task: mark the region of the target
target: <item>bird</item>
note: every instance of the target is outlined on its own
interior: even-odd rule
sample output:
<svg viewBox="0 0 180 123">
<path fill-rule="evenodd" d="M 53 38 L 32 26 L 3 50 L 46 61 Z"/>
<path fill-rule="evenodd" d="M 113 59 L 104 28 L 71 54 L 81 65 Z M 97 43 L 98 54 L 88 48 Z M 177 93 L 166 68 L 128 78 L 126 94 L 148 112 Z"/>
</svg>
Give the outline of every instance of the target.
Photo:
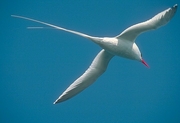
<svg viewBox="0 0 180 123">
<path fill-rule="evenodd" d="M 89 86 L 96 81 L 96 79 L 102 75 L 106 70 L 109 62 L 115 56 L 123 57 L 128 59 L 135 60 L 141 62 L 146 66 L 149 67 L 147 63 L 143 60 L 142 55 L 138 47 L 135 42 L 136 39 L 140 34 L 150 30 L 154 30 L 165 25 L 172 19 L 175 14 L 177 10 L 178 5 L 176 3 L 175 5 L 157 14 L 148 20 L 131 26 L 118 35 L 114 37 L 96 37 L 92 36 L 82 33 L 64 28 L 48 23 L 30 18 L 22 16 L 16 15 L 11 15 L 12 17 L 19 18 L 39 23 L 55 29 L 61 30 L 81 36 L 90 40 L 101 47 L 102 49 L 97 55 L 92 62 L 88 69 L 78 78 L 57 98 L 53 104 L 55 104 L 66 101 L 81 92 Z M 42 27 L 36 27 L 39 28 L 44 28 Z"/>
</svg>

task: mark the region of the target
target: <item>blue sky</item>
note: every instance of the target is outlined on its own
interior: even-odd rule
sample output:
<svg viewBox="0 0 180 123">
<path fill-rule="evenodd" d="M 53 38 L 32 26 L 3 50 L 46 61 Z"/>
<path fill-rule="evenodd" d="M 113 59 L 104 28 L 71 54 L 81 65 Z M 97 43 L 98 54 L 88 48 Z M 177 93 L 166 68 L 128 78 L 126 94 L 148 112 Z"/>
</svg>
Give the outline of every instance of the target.
<svg viewBox="0 0 180 123">
<path fill-rule="evenodd" d="M 15 0 L 14 2 L 7 0 L 2 0 L 0 6 L 1 10 L 0 29 L 0 97 L 1 104 L 0 107 L 0 122 L 5 123 L 54 123 L 58 122 L 63 123 L 92 123 L 94 122 L 111 123 L 176 123 L 180 122 L 180 54 L 180 43 L 179 30 L 180 14 L 179 9 L 171 22 L 165 26 L 157 30 L 145 33 L 139 36 L 136 41 L 142 53 L 145 60 L 149 65 L 150 69 L 146 68 L 142 63 L 118 57 L 114 57 L 111 61 L 106 72 L 92 85 L 81 93 L 68 101 L 55 105 L 52 104 L 63 91 L 78 77 L 86 70 L 94 58 L 101 49 L 99 46 L 84 38 L 58 30 L 29 30 L 25 28 L 28 26 L 42 26 L 40 24 L 16 18 L 13 18 L 9 15 L 15 14 L 37 19 L 94 36 L 110 37 L 115 36 L 131 25 L 147 20 L 156 14 L 176 4 L 180 4 L 178 0 L 153 0 L 149 1 L 139 0 L 112 0 L 110 1 L 98 0 L 85 1 L 81 0 L 77 1 L 69 0 L 47 0 L 39 1 L 27 0 L 23 2 Z"/>
</svg>

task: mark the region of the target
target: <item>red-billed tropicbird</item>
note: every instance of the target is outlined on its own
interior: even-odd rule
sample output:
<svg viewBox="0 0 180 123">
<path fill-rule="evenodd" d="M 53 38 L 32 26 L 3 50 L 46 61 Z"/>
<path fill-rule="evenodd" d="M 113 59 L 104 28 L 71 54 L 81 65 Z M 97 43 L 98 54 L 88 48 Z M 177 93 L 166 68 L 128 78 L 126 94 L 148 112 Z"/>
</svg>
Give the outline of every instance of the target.
<svg viewBox="0 0 180 123">
<path fill-rule="evenodd" d="M 91 36 L 75 31 L 74 31 L 57 26 L 37 20 L 21 16 L 15 15 L 10 15 L 13 17 L 20 18 L 32 21 L 46 25 L 51 27 L 78 35 L 79 35 L 88 39 L 99 45 L 102 49 L 95 58 L 92 63 L 83 75 L 82 75 L 69 86 L 59 97 L 54 103 L 54 104 L 62 102 L 74 96 L 82 91 L 94 82 L 99 76 L 105 72 L 109 62 L 114 56 L 118 56 L 130 59 L 139 61 L 141 62 L 148 67 L 149 67 L 147 63 L 143 60 L 141 53 L 138 47 L 135 42 L 137 36 L 144 32 L 156 29 L 168 23 L 172 18 L 176 12 L 178 4 L 175 4 L 174 6 L 163 11 L 156 15 L 150 19 L 144 22 L 136 24 L 128 28 L 122 32 L 122 33 L 115 37 L 95 37 Z M 44 28 L 42 27 L 36 27 L 39 28 Z"/>
</svg>

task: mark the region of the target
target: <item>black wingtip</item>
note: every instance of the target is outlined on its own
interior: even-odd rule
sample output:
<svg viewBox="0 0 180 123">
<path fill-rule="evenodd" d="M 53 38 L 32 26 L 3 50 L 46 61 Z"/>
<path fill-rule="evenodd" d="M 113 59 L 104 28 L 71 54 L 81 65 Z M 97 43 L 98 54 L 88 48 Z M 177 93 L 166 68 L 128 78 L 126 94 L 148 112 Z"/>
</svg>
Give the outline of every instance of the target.
<svg viewBox="0 0 180 123">
<path fill-rule="evenodd" d="M 179 7 L 178 6 L 178 4 L 176 4 L 172 7 L 175 8 Z"/>
</svg>

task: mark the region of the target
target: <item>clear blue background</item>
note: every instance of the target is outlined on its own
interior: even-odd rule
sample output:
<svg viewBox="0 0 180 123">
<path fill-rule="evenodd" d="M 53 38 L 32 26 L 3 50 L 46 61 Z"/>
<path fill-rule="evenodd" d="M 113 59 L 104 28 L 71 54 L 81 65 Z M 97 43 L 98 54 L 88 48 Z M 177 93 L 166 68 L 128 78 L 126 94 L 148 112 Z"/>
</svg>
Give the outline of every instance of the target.
<svg viewBox="0 0 180 123">
<path fill-rule="evenodd" d="M 0 122 L 3 123 L 94 123 L 180 123 L 180 27 L 180 10 L 178 10 L 172 21 L 165 26 L 157 30 L 145 33 L 137 38 L 137 43 L 141 51 L 146 62 L 150 65 L 150 70 L 142 64 L 138 62 L 118 57 L 114 57 L 111 61 L 106 72 L 92 85 L 80 94 L 65 102 L 55 105 L 52 104 L 65 89 L 78 77 L 86 70 L 101 48 L 87 39 L 71 34 L 62 31 L 49 29 L 45 30 L 29 30 L 25 28 L 28 26 L 43 26 L 40 24 L 16 18 L 13 18 L 9 15 L 14 14 L 30 17 L 94 36 L 116 36 L 129 26 L 146 20 L 158 13 L 170 7 L 179 2 L 179 0 L 151 0 L 147 1 L 141 0 L 96 0 L 86 1 L 81 0 L 77 1 L 73 0 L 31 0 L 17 1 L 1 0 L 0 5 L 1 10 L 0 27 Z"/>
</svg>

